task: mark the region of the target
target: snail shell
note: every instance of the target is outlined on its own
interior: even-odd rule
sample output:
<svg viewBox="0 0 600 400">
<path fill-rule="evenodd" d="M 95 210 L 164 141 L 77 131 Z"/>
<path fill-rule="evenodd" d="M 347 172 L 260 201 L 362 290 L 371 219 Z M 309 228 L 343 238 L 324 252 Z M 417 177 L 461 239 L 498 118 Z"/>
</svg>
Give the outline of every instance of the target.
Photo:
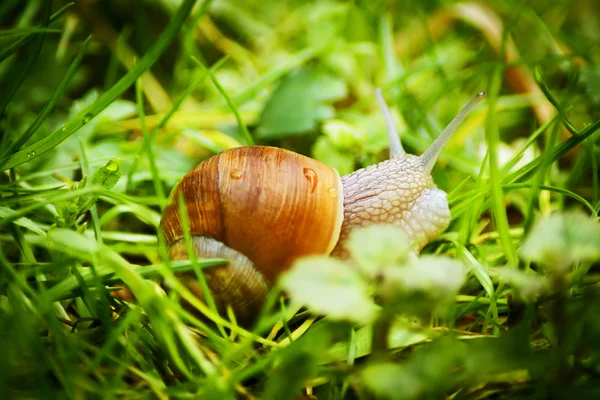
<svg viewBox="0 0 600 400">
<path fill-rule="evenodd" d="M 336 170 L 311 158 L 279 148 L 263 146 L 251 146 L 227 150 L 201 163 L 184 177 L 172 194 L 172 200 L 164 211 L 161 226 L 169 246 L 169 255 L 172 260 L 188 259 L 177 200 L 181 194 L 186 205 L 193 244 L 197 257 L 222 257 L 232 260 L 229 264 L 205 270 L 205 275 L 219 308 L 235 303 L 236 315 L 249 315 L 257 309 L 280 273 L 299 257 L 314 254 L 329 254 L 337 243 L 343 219 L 343 196 L 341 178 Z M 190 288 L 201 298 L 201 290 L 192 272 L 183 277 Z"/>
</svg>

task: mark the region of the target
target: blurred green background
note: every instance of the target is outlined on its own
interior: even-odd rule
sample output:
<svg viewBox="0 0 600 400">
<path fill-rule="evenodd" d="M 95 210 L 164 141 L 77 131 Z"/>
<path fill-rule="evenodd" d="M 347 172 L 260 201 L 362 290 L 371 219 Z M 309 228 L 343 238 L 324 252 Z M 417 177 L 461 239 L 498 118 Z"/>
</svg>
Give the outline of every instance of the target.
<svg viewBox="0 0 600 400">
<path fill-rule="evenodd" d="M 0 398 L 170 398 L 369 399 L 600 398 L 600 348 L 598 344 L 599 225 L 600 5 L 597 0 L 402 1 L 148 0 L 1 0 L 0 7 L 0 350 Z M 482 90 L 490 95 L 466 119 L 443 152 L 433 172 L 434 182 L 449 194 L 453 220 L 450 229 L 423 250 L 445 267 L 449 256 L 468 268 L 462 290 L 424 279 L 427 288 L 399 293 L 376 324 L 354 324 L 344 318 L 317 319 L 306 311 L 270 320 L 251 333 L 223 321 L 209 326 L 178 306 L 179 287 L 168 295 L 139 277 L 145 265 L 147 277 L 169 277 L 157 233 L 160 216 L 174 185 L 199 162 L 224 149 L 253 143 L 279 146 L 311 156 L 346 174 L 389 157 L 385 123 L 373 91 L 381 87 L 406 151 L 420 155 L 463 106 Z M 140 297 L 140 305 L 109 297 L 106 288 L 125 282 Z M 376 234 L 363 240 L 366 248 L 382 249 Z M 322 292 L 314 300 L 322 305 L 339 303 Z M 389 335 L 386 344 L 376 342 L 381 329 Z M 333 283 L 321 276 L 325 293 Z"/>
<path fill-rule="evenodd" d="M 335 166 L 342 174 L 383 159 L 387 147 L 382 118 L 374 100 L 373 88 L 381 87 L 393 110 L 405 147 L 420 154 L 450 119 L 478 91 L 488 89 L 493 72 L 500 64 L 509 67 L 500 86 L 496 114 L 501 137 L 500 154 L 517 151 L 523 138 L 552 117 L 553 108 L 535 82 L 534 67 L 558 99 L 569 102 L 564 113 L 578 130 L 598 116 L 597 106 L 598 8 L 594 1 L 481 2 L 339 2 L 327 1 L 311 2 L 213 1 L 201 18 L 187 20 L 174 41 L 141 80 L 150 130 L 188 88 L 192 91 L 156 138 L 155 145 L 162 178 L 171 184 L 209 153 L 244 142 L 226 100 L 208 79 L 193 85 L 202 66 L 210 67 L 221 61 L 214 75 L 241 114 L 256 141 L 291 148 Z M 2 119 L 6 143 L 14 132 L 24 131 L 51 96 L 88 34 L 93 36 L 89 48 L 55 109 L 28 143 L 49 134 L 111 86 L 146 53 L 180 4 L 176 1 L 83 1 L 78 1 L 53 25 L 57 31 L 47 35 L 38 60 Z M 70 139 L 76 152 L 79 138 L 89 140 L 94 157 L 122 157 L 125 171 L 141 135 L 131 87 L 119 101 Z M 486 109 L 482 107 L 459 132 L 441 160 L 441 166 L 476 175 L 486 151 L 483 125 Z M 25 27 L 40 20 L 43 2 L 6 1 L 0 10 L 5 26 Z M 9 88 L 29 59 L 25 52 L 2 63 L 2 87 Z M 32 170 L 77 158 L 66 144 L 24 167 Z M 457 183 L 452 174 L 436 175 L 444 189 Z M 150 175 L 141 168 L 132 179 L 140 186 Z M 54 1 L 53 12 L 67 2 Z"/>
</svg>

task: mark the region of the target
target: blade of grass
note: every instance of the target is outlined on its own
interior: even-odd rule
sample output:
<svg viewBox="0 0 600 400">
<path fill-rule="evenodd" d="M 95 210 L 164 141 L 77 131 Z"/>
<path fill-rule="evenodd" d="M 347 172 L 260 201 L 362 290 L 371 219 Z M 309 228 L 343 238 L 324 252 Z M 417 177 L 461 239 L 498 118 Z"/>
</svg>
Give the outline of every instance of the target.
<svg viewBox="0 0 600 400">
<path fill-rule="evenodd" d="M 88 290 L 86 294 L 85 287 L 84 288 L 84 295 L 83 299 L 88 303 L 87 307 L 95 312 L 95 315 L 99 317 L 104 326 L 110 326 L 110 318 L 107 312 L 99 312 L 99 310 L 109 310 L 110 306 L 107 300 L 108 291 L 104 287 L 95 267 L 96 263 L 90 263 L 90 269 L 93 283 L 99 293 L 104 294 L 98 298 L 99 308 L 96 304 L 95 298 L 90 295 Z M 92 183 L 90 177 L 92 176 L 84 143 L 81 139 L 79 143 L 80 151 L 80 159 L 82 174 L 88 177 L 86 181 L 86 187 L 91 187 Z M 99 223 L 99 219 L 96 202 L 89 209 L 90 212 L 96 241 L 101 244 L 103 243 L 102 236 L 102 231 Z"/>
<path fill-rule="evenodd" d="M 177 11 L 164 30 L 151 47 L 133 68 L 95 102 L 81 111 L 60 128 L 45 138 L 16 153 L 0 159 L 0 170 L 8 169 L 26 162 L 52 149 L 75 132 L 120 96 L 133 84 L 139 76 L 153 65 L 178 33 L 181 27 L 195 3 L 195 0 L 184 0 Z"/>
<path fill-rule="evenodd" d="M 40 208 L 46 207 L 48 203 L 54 203 L 62 201 L 69 200 L 91 194 L 98 196 L 104 196 L 129 203 L 139 206 L 135 198 L 114 192 L 98 187 L 90 187 L 73 190 L 62 190 L 43 199 L 43 200 L 17 210 L 10 215 L 0 220 L 0 227 L 12 222 Z M 4 199 L 0 203 L 9 204 L 18 201 L 18 199 L 11 198 L 13 199 Z M 148 210 L 148 212 L 153 212 L 152 216 L 156 215 L 158 218 L 151 218 L 152 220 L 156 220 L 156 227 L 160 218 L 153 210 Z M 26 197 L 30 197 L 28 196 L 21 196 L 21 198 Z M 34 197 L 38 195 L 31 195 Z"/>
<path fill-rule="evenodd" d="M 541 126 L 533 133 L 529 136 L 524 144 L 508 163 L 502 168 L 501 175 L 506 176 L 510 171 L 521 159 L 526 150 L 532 145 L 533 145 L 539 136 L 547 129 L 552 126 L 558 118 L 558 114 L 556 114 Z"/>
<path fill-rule="evenodd" d="M 166 200 L 165 192 L 156 163 L 154 151 L 152 143 L 149 139 L 149 134 L 145 120 L 144 104 L 142 90 L 142 82 L 140 77 L 136 82 L 136 100 L 142 133 L 144 138 L 144 142 L 148 142 L 149 144 L 146 152 L 150 169 L 152 175 L 152 179 L 156 195 L 162 200 Z"/>
<path fill-rule="evenodd" d="M 27 34 L 0 51 L 0 63 L 24 46 L 28 44 L 32 40 L 36 37 L 32 34 Z M 74 3 L 72 2 L 67 4 L 60 9 L 56 12 L 50 17 L 49 24 L 53 23 L 55 21 L 67 11 Z"/>
<path fill-rule="evenodd" d="M 535 187 L 539 187 L 539 189 L 544 190 L 555 192 L 560 194 L 566 196 L 570 197 L 578 201 L 584 205 L 594 215 L 594 207 L 586 199 L 581 196 L 566 189 L 549 185 L 537 185 L 525 183 L 515 183 L 513 184 L 507 184 L 502 186 L 506 191 L 526 188 L 531 189 Z"/>
<path fill-rule="evenodd" d="M 0 116 L 4 115 L 7 106 L 25 79 L 29 74 L 35 65 L 39 57 L 46 37 L 46 33 L 40 33 L 35 39 L 25 65 L 22 67 L 20 75 L 10 83 L 8 88 L 4 89 L 3 94 L 0 98 Z M 46 27 L 49 23 L 52 5 L 52 0 L 45 1 L 45 6 L 43 14 L 45 16 L 41 27 Z"/>
<path fill-rule="evenodd" d="M 37 171 L 29 173 L 24 174 L 17 177 L 16 184 L 21 184 L 38 178 L 52 176 L 53 174 L 73 171 L 81 167 L 78 162 L 73 162 L 68 164 L 58 165 L 54 166 L 48 169 L 44 169 Z M 90 166 L 98 166 L 103 165 L 115 157 L 111 157 L 107 156 L 89 160 Z M 41 190 L 47 190 L 46 188 Z"/>
<path fill-rule="evenodd" d="M 577 134 L 559 144 L 552 153 L 552 159 L 554 163 L 573 148 L 595 133 L 600 127 L 600 119 L 582 130 Z M 487 196 L 491 190 L 489 186 L 482 191 L 478 192 L 469 192 L 452 200 L 452 216 L 453 220 L 459 216 L 470 206 L 471 202 L 483 196 Z M 541 162 L 541 157 L 538 157 L 516 171 L 502 178 L 503 185 L 514 183 L 522 183 L 528 179 L 537 169 Z"/>
<path fill-rule="evenodd" d="M 204 71 L 209 74 L 210 79 L 221 94 L 234 114 L 238 123 L 238 127 L 242 133 L 247 145 L 253 145 L 254 143 L 253 139 L 248 130 L 246 125 L 243 121 L 237 108 L 218 80 L 214 74 L 211 70 L 206 68 L 198 58 L 192 56 L 192 60 Z"/>
<path fill-rule="evenodd" d="M 467 210 L 467 214 L 463 220 L 462 226 L 460 230 L 460 236 L 462 243 L 467 243 L 470 241 L 473 230 L 477 227 L 481 218 L 482 211 L 484 210 L 484 202 L 482 198 L 474 204 Z M 484 178 L 485 166 L 488 164 L 489 152 L 488 150 L 483 160 L 476 181 L 476 190 L 479 190 L 487 184 L 487 179 Z"/>
<path fill-rule="evenodd" d="M 470 211 L 475 201 L 479 201 L 489 194 L 487 189 L 474 193 L 469 193 L 461 197 L 467 200 L 452 207 L 452 216 L 453 220 L 461 216 L 465 213 Z M 582 197 L 566 189 L 547 185 L 541 185 L 539 189 L 555 192 L 572 198 L 582 203 L 585 207 L 591 211 L 592 215 L 596 215 L 597 211 L 589 202 Z M 533 185 L 529 183 L 512 183 L 510 184 L 503 184 L 502 189 L 506 191 L 524 189 L 529 189 L 533 187 Z M 491 199 L 487 198 L 483 207 L 488 208 L 491 206 Z"/>
<path fill-rule="evenodd" d="M 257 94 L 260 90 L 295 68 L 306 63 L 319 55 L 321 51 L 325 51 L 325 49 L 310 48 L 300 52 L 293 57 L 288 62 L 276 67 L 262 76 L 255 79 L 252 83 L 235 95 L 232 99 L 233 103 L 239 106 Z"/>
<path fill-rule="evenodd" d="M 139 368 L 135 365 L 127 364 L 121 359 L 113 354 L 105 354 L 105 357 L 111 361 L 121 366 L 128 371 L 132 373 L 132 375 L 139 378 L 149 386 L 158 399 L 167 400 L 170 398 L 165 392 L 167 388 L 166 384 L 161 379 L 157 372 L 158 371 L 149 370 L 145 371 L 141 368 Z M 86 349 L 92 352 L 98 352 L 97 348 L 88 343 L 83 343 Z M 135 346 L 126 346 L 127 352 L 136 352 Z M 138 363 L 143 365 L 142 361 L 144 360 L 141 356 L 133 357 Z M 137 336 L 133 335 L 129 338 L 133 344 Z M 138 333 L 141 329 L 133 333 Z M 139 394 L 137 391 L 135 395 Z"/>
<path fill-rule="evenodd" d="M 529 191 L 529 195 L 525 220 L 523 227 L 524 229 L 524 234 L 527 235 L 532 227 L 536 217 L 534 210 L 536 204 L 539 200 L 540 188 L 546 179 L 546 175 L 549 168 L 553 161 L 551 157 L 551 149 L 554 148 L 560 134 L 560 129 L 561 125 L 556 122 L 546 142 L 546 149 L 542 153 L 541 157 L 542 159 L 539 168 L 537 168 L 533 181 L 532 190 Z"/>
<path fill-rule="evenodd" d="M 72 277 L 59 281 L 46 281 L 45 284 L 51 289 L 58 293 L 52 293 L 52 298 L 57 301 L 61 301 L 76 298 L 82 296 L 90 285 L 97 283 L 95 278 L 89 273 L 84 273 L 79 280 L 74 277 Z M 98 290 L 103 294 L 110 292 L 117 292 L 124 288 L 113 285 L 121 284 L 125 284 L 122 278 L 118 276 L 113 272 L 105 269 L 101 269 L 98 274 L 98 279 L 102 287 L 94 289 L 97 294 Z M 155 265 L 136 268 L 140 277 L 146 279 L 160 279 L 162 275 L 158 266 L 163 264 L 155 264 Z M 214 267 L 225 264 L 228 260 L 220 259 L 205 259 L 197 262 L 197 267 L 201 269 Z M 194 270 L 191 263 L 182 264 L 170 267 L 174 274 L 180 274 Z"/>
<path fill-rule="evenodd" d="M 169 265 L 170 264 L 167 247 L 164 236 L 159 233 L 159 244 L 158 248 L 162 259 L 165 260 L 165 265 L 161 265 L 161 274 L 164 278 L 166 283 L 171 289 L 176 291 L 178 295 L 207 318 L 228 328 L 250 341 L 255 341 L 259 343 L 266 343 L 269 345 L 277 345 L 257 335 L 229 322 L 213 312 L 176 278 Z"/>
<path fill-rule="evenodd" d="M 92 224 L 94 232 L 95 238 L 99 243 L 103 243 L 102 236 L 102 232 L 96 204 L 95 204 L 90 207 L 90 212 L 92 216 Z M 84 143 L 80 140 L 79 144 L 81 160 L 80 158 L 81 169 L 83 176 L 91 177 L 91 172 L 88 158 Z M 91 187 L 91 181 L 88 179 L 86 182 L 86 187 Z"/>
<path fill-rule="evenodd" d="M 0 38 L 21 35 L 26 35 L 30 34 L 37 35 L 35 34 L 57 33 L 61 33 L 60 29 L 53 28 L 35 27 L 25 27 L 23 28 L 16 28 L 5 30 L 0 30 Z"/>
<path fill-rule="evenodd" d="M 548 100 L 556 110 L 561 119 L 564 125 L 571 134 L 576 134 L 577 130 L 573 124 L 569 121 L 565 113 L 558 100 L 554 96 L 551 92 L 544 78 L 542 71 L 539 65 L 536 65 L 534 72 L 534 76 L 537 83 L 540 88 Z"/>
<path fill-rule="evenodd" d="M 59 262 L 44 264 L 37 264 L 33 265 L 19 264 L 20 266 L 29 267 L 21 273 L 26 277 L 34 276 L 37 274 L 52 272 L 63 268 L 71 262 L 67 260 L 62 260 Z M 150 279 L 159 278 L 161 269 L 164 268 L 163 263 L 142 266 L 138 268 L 139 275 L 145 279 Z M 112 271 L 101 267 L 98 271 L 103 284 L 108 285 L 113 285 L 124 282 Z M 183 261 L 173 261 L 168 268 L 172 269 L 173 273 L 178 274 L 194 270 L 190 261 L 185 260 Z M 215 258 L 213 259 L 204 259 L 197 261 L 198 267 L 203 269 L 225 264 L 228 260 L 224 259 Z M 62 280 L 47 280 L 48 287 L 52 287 L 64 281 Z M 84 280 L 88 279 L 87 274 L 83 275 Z M 48 244 L 44 244 L 44 246 L 50 248 Z"/>
<path fill-rule="evenodd" d="M 192 92 L 210 73 L 204 70 L 203 73 L 188 86 L 184 92 L 174 103 L 171 109 L 166 113 L 158 124 L 152 130 L 147 139 L 145 138 L 133 161 L 128 173 L 126 186 L 128 191 L 133 190 L 133 175 L 137 169 L 141 155 L 149 150 L 158 132 L 163 128 L 185 100 Z M 216 71 L 226 60 L 225 58 L 220 60 L 211 67 L 209 71 Z M 165 206 L 162 204 L 161 208 Z"/>
<path fill-rule="evenodd" d="M 3 251 L 3 247 L 0 242 L 0 269 L 3 273 L 4 278 L 13 283 L 23 292 L 31 302 L 29 309 L 34 315 L 38 314 L 39 307 L 36 301 L 37 297 L 35 293 L 27 283 L 22 275 L 15 271 L 14 267 L 5 256 Z"/>
<path fill-rule="evenodd" d="M 141 319 L 142 315 L 142 311 L 138 308 L 134 308 L 126 313 L 120 320 L 116 328 L 113 328 L 103 345 L 96 353 L 90 365 L 88 363 L 88 371 L 94 370 L 100 363 L 117 344 L 118 341 L 133 324 Z"/>
<path fill-rule="evenodd" d="M 32 123 L 22 135 L 10 144 L 6 150 L 0 155 L 1 158 L 9 154 L 22 147 L 35 133 L 46 119 L 52 112 L 54 108 L 65 92 L 71 80 L 75 74 L 88 48 L 91 41 L 91 35 L 84 42 L 79 52 L 70 65 L 58 86 L 48 102 Z"/>
<path fill-rule="evenodd" d="M 580 131 L 575 135 L 557 145 L 551 155 L 552 162 L 555 162 L 576 146 L 595 133 L 600 127 L 600 120 L 599 120 Z M 529 177 L 540 165 L 543 157 L 539 157 L 507 176 L 502 180 L 505 182 L 521 182 L 529 178 Z"/>
<path fill-rule="evenodd" d="M 209 287 L 203 272 L 198 266 L 198 262 L 197 257 L 192 240 L 189 220 L 188 209 L 185 203 L 181 190 L 177 199 L 179 211 L 179 219 L 181 222 L 187 254 L 192 265 L 203 295 L 208 306 L 214 314 L 219 315 L 216 304 Z M 228 337 L 222 325 L 217 322 L 217 326 L 223 336 L 224 337 Z"/>
<path fill-rule="evenodd" d="M 592 203 L 598 203 L 600 200 L 599 185 L 600 187 L 599 167 L 599 163 L 598 161 L 594 143 L 590 143 L 588 149 L 589 147 L 589 155 L 591 160 L 592 168 Z"/>
<path fill-rule="evenodd" d="M 379 18 L 378 37 L 379 45 L 383 60 L 384 60 L 384 70 L 386 79 L 386 83 L 400 78 L 404 73 L 402 65 L 398 61 L 395 50 L 393 24 L 391 14 L 388 12 L 383 15 Z"/>
<path fill-rule="evenodd" d="M 516 252 L 509 234 L 509 225 L 504 202 L 504 196 L 501 184 L 502 178 L 498 166 L 498 145 L 500 141 L 495 109 L 504 71 L 504 64 L 498 63 L 495 67 L 490 83 L 490 87 L 488 93 L 488 110 L 486 127 L 488 143 L 491 194 L 492 200 L 492 208 L 496 229 L 500 236 L 500 241 L 504 249 L 509 264 L 517 268 L 518 262 Z M 506 44 L 508 34 L 505 30 L 503 34 L 503 44 L 500 59 L 503 59 L 503 54 Z"/>
<path fill-rule="evenodd" d="M 488 313 L 492 315 L 491 318 L 495 323 L 493 325 L 493 332 L 496 336 L 499 332 L 497 325 L 499 324 L 498 316 L 497 297 L 492 280 L 484 266 L 463 246 L 458 243 L 455 243 L 456 248 L 461 257 L 471 268 L 471 270 L 489 297 L 490 301 Z M 482 333 L 486 333 L 487 328 L 485 323 L 482 329 Z"/>
<path fill-rule="evenodd" d="M 31 199 L 37 202 L 12 213 L 0 220 L 0 227 L 12 222 L 39 208 L 45 208 L 50 203 L 72 199 L 89 194 L 93 194 L 97 197 L 102 197 L 102 200 L 113 204 L 126 203 L 130 211 L 142 221 L 154 227 L 158 227 L 160 220 L 160 214 L 146 206 L 142 206 L 143 199 L 137 198 L 94 186 L 94 187 L 72 190 L 61 190 L 57 193 L 52 194 L 46 198 L 41 198 L 36 194 L 20 196 L 16 198 L 8 198 L 0 200 L 0 204 L 9 204 L 16 203 L 24 199 Z M 152 205 L 157 205 L 158 201 L 153 200 L 145 203 Z"/>
</svg>

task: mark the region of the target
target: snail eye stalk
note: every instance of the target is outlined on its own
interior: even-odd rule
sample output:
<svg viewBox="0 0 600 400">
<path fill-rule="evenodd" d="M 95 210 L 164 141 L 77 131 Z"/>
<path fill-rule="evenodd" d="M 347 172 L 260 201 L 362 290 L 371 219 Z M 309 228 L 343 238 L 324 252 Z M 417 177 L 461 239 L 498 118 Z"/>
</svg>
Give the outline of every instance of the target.
<svg viewBox="0 0 600 400">
<path fill-rule="evenodd" d="M 430 172 L 433 168 L 437 160 L 443 149 L 453 134 L 467 116 L 481 100 L 482 100 L 488 95 L 482 91 L 477 94 L 453 119 L 425 152 L 421 156 L 425 169 Z"/>
<path fill-rule="evenodd" d="M 406 154 L 403 148 L 399 137 L 393 122 L 391 114 L 389 109 L 384 99 L 380 88 L 377 88 L 375 91 L 376 98 L 380 108 L 383 113 L 385 119 L 390 146 L 390 158 L 395 158 Z"/>
</svg>

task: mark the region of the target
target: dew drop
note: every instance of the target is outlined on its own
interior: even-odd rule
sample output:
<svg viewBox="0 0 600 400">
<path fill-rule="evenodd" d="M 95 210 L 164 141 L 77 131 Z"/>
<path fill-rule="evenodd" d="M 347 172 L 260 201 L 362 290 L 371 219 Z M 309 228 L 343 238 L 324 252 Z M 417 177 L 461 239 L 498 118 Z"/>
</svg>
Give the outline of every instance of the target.
<svg viewBox="0 0 600 400">
<path fill-rule="evenodd" d="M 27 157 L 30 158 L 32 157 L 31 153 L 27 153 Z"/>
<path fill-rule="evenodd" d="M 90 113 L 88 113 L 84 115 L 83 119 L 83 123 L 86 124 L 92 119 L 93 115 Z"/>
<path fill-rule="evenodd" d="M 338 191 L 336 187 L 330 187 L 328 190 L 328 194 L 333 198 L 337 198 L 338 194 Z"/>
<path fill-rule="evenodd" d="M 34 151 L 32 151 L 29 153 L 31 157 L 35 157 L 36 156 L 36 152 Z"/>
<path fill-rule="evenodd" d="M 233 179 L 237 180 L 243 177 L 243 171 L 239 169 L 233 169 L 230 174 L 230 177 Z"/>
<path fill-rule="evenodd" d="M 64 124 L 61 128 L 62 133 L 63 132 L 66 132 L 67 128 Z"/>
<path fill-rule="evenodd" d="M 316 172 L 312 169 L 308 168 L 304 168 L 303 171 L 304 172 L 304 176 L 308 179 L 310 187 L 310 193 L 314 193 L 317 187 L 318 181 L 318 177 Z"/>
</svg>

